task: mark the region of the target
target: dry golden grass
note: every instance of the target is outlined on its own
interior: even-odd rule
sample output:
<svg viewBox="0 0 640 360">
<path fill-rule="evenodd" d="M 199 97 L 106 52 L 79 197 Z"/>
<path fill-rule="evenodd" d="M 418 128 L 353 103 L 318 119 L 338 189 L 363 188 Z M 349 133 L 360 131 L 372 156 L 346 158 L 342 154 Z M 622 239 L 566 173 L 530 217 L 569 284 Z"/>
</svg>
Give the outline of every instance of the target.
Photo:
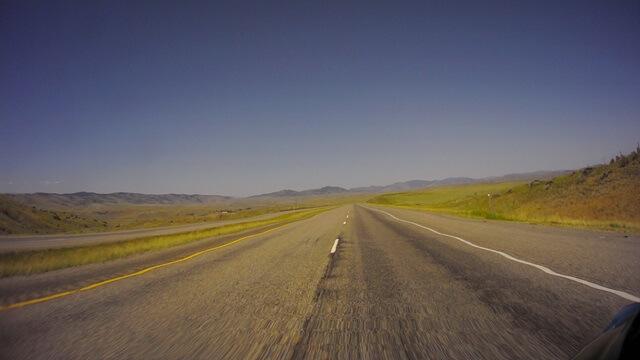
<svg viewBox="0 0 640 360">
<path fill-rule="evenodd" d="M 99 231 L 107 227 L 104 222 L 63 211 L 44 210 L 24 205 L 19 203 L 7 196 L 0 194 L 0 234 L 4 235 L 9 234 L 18 234 L 33 233 L 38 234 L 67 232 L 81 229 L 94 231 Z"/>
<path fill-rule="evenodd" d="M 608 165 L 584 168 L 569 175 L 547 180 L 524 183 L 492 183 L 451 186 L 434 188 L 423 191 L 381 195 L 369 201 L 373 203 L 441 212 L 470 217 L 532 222 L 618 231 L 640 232 L 640 159 L 637 151 Z M 491 193 L 492 213 L 489 204 L 488 193 Z"/>
<path fill-rule="evenodd" d="M 274 218 L 223 226 L 211 229 L 161 236 L 147 237 L 119 242 L 90 246 L 39 251 L 28 251 L 16 253 L 0 254 L 0 277 L 34 274 L 59 269 L 93 263 L 97 263 L 130 256 L 150 251 L 168 248 L 207 238 L 235 233 L 281 223 L 285 223 L 306 218 L 332 208 L 321 208 L 310 210 L 285 214 Z"/>
</svg>

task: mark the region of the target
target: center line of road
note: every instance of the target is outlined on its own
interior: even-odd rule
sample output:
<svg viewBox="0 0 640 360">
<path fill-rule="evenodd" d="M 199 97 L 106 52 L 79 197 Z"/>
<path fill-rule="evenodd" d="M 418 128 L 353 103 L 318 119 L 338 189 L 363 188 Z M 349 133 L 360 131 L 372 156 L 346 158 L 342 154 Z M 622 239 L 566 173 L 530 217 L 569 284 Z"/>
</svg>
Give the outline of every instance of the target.
<svg viewBox="0 0 640 360">
<path fill-rule="evenodd" d="M 337 239 L 335 239 L 335 241 L 331 250 L 330 253 L 333 254 L 336 252 L 339 240 L 339 238 Z"/>
<path fill-rule="evenodd" d="M 4 306 L 0 305 L 0 311 L 23 307 L 29 305 L 35 304 L 93 289 L 111 283 L 133 277 L 138 276 L 156 269 L 183 262 L 194 258 L 203 254 L 223 248 L 247 239 L 255 237 L 269 233 L 302 221 L 311 220 L 322 213 L 319 213 L 305 219 L 293 221 L 259 233 L 245 236 L 221 245 L 202 250 L 182 258 L 168 262 L 145 268 L 136 272 L 102 281 L 80 288 L 59 293 L 48 296 L 25 301 L 11 304 Z"/>
<path fill-rule="evenodd" d="M 407 223 L 430 231 L 439 235 L 455 239 L 473 247 L 483 250 L 498 254 L 512 261 L 524 264 L 538 269 L 550 275 L 570 280 L 593 288 L 611 293 L 630 301 L 636 302 L 640 302 L 640 298 L 622 291 L 613 289 L 578 278 L 571 276 L 558 273 L 544 266 L 529 262 L 519 259 L 501 251 L 495 250 L 477 245 L 459 237 L 443 233 L 422 225 L 413 222 L 398 218 L 390 213 L 380 210 L 364 206 L 365 208 L 385 214 L 398 221 Z"/>
</svg>

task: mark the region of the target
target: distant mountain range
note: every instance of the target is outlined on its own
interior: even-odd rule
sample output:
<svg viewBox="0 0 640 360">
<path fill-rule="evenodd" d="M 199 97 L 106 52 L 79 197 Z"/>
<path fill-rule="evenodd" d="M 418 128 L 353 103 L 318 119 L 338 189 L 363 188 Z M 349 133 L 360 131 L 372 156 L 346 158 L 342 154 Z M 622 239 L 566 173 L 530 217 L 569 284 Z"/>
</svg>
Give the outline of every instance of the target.
<svg viewBox="0 0 640 360">
<path fill-rule="evenodd" d="M 201 204 L 219 204 L 232 202 L 240 199 L 227 196 L 213 195 L 163 194 L 157 195 L 123 192 L 104 194 L 88 192 L 78 192 L 67 194 L 41 193 L 25 194 L 6 194 L 11 198 L 25 205 L 51 209 L 58 209 L 74 207 L 87 207 L 101 205 L 136 205 Z M 441 180 L 414 180 L 394 183 L 389 185 L 360 187 L 348 189 L 332 186 L 326 186 L 321 188 L 298 191 L 288 189 L 275 192 L 251 196 L 246 199 L 260 199 L 317 196 L 323 195 L 373 193 L 400 191 L 405 191 L 442 185 L 464 184 L 477 182 L 520 181 L 549 178 L 564 175 L 571 171 L 538 171 L 529 173 L 512 174 L 496 177 L 476 179 L 464 177 L 449 178 Z"/>
<path fill-rule="evenodd" d="M 300 191 L 288 190 L 290 189 L 264 194 L 251 196 L 248 198 L 273 197 L 282 197 L 305 196 L 321 195 L 338 194 L 348 193 L 351 191 L 341 187 L 329 186 L 325 186 L 325 187 Z"/>
<path fill-rule="evenodd" d="M 348 193 L 370 193 L 400 191 L 404 191 L 443 185 L 450 185 L 471 183 L 484 182 L 515 181 L 525 181 L 539 179 L 545 179 L 565 175 L 572 171 L 567 170 L 562 170 L 558 171 L 540 171 L 525 173 L 520 173 L 508 174 L 503 176 L 483 178 L 477 179 L 465 177 L 454 177 L 441 180 L 413 180 L 402 182 L 397 182 L 389 185 L 360 187 L 347 189 L 341 187 L 327 186 L 317 189 L 311 189 L 302 191 L 286 190 L 251 196 L 248 198 L 281 197 L 288 197 L 318 195 L 343 194 Z"/>
<path fill-rule="evenodd" d="M 348 191 L 353 192 L 376 192 L 397 191 L 415 189 L 429 187 L 439 185 L 448 185 L 470 183 L 478 181 L 477 179 L 462 177 L 457 177 L 453 178 L 448 178 L 441 180 L 414 180 L 402 182 L 397 182 L 390 185 L 382 186 L 373 186 L 353 188 Z"/>
</svg>

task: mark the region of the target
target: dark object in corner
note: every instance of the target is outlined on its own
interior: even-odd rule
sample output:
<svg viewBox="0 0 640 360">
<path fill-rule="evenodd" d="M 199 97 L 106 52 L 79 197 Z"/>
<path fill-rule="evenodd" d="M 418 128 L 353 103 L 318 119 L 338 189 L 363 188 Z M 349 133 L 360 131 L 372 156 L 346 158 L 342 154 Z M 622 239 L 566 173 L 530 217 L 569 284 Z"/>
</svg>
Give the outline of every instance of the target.
<svg viewBox="0 0 640 360">
<path fill-rule="evenodd" d="M 609 325 L 604 330 L 602 334 L 590 343 L 577 354 L 573 359 L 578 360 L 596 359 L 607 360 L 619 359 L 623 360 L 640 358 L 640 303 L 634 303 L 625 307 L 617 314 Z"/>
</svg>

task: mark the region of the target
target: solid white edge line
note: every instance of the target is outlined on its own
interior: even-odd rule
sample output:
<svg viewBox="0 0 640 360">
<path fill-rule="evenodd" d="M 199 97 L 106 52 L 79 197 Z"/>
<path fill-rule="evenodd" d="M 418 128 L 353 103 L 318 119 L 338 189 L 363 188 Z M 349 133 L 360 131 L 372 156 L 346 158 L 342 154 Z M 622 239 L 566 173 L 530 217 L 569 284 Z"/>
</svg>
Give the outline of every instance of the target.
<svg viewBox="0 0 640 360">
<path fill-rule="evenodd" d="M 550 275 L 566 279 L 588 286 L 592 288 L 611 293 L 628 300 L 636 302 L 640 302 L 640 298 L 622 291 L 613 289 L 578 278 L 571 276 L 558 273 L 544 266 L 522 260 L 514 257 L 506 253 L 477 245 L 459 237 L 443 233 L 422 225 L 413 222 L 398 218 L 388 212 L 364 206 L 365 208 L 383 213 L 398 221 L 405 222 L 430 231 L 439 235 L 449 237 L 455 239 L 473 247 L 498 254 L 512 261 L 531 266 L 540 270 Z"/>
<path fill-rule="evenodd" d="M 332 254 L 336 252 L 338 243 L 339 241 L 339 239 L 335 239 L 335 241 L 332 248 L 330 253 Z"/>
</svg>

